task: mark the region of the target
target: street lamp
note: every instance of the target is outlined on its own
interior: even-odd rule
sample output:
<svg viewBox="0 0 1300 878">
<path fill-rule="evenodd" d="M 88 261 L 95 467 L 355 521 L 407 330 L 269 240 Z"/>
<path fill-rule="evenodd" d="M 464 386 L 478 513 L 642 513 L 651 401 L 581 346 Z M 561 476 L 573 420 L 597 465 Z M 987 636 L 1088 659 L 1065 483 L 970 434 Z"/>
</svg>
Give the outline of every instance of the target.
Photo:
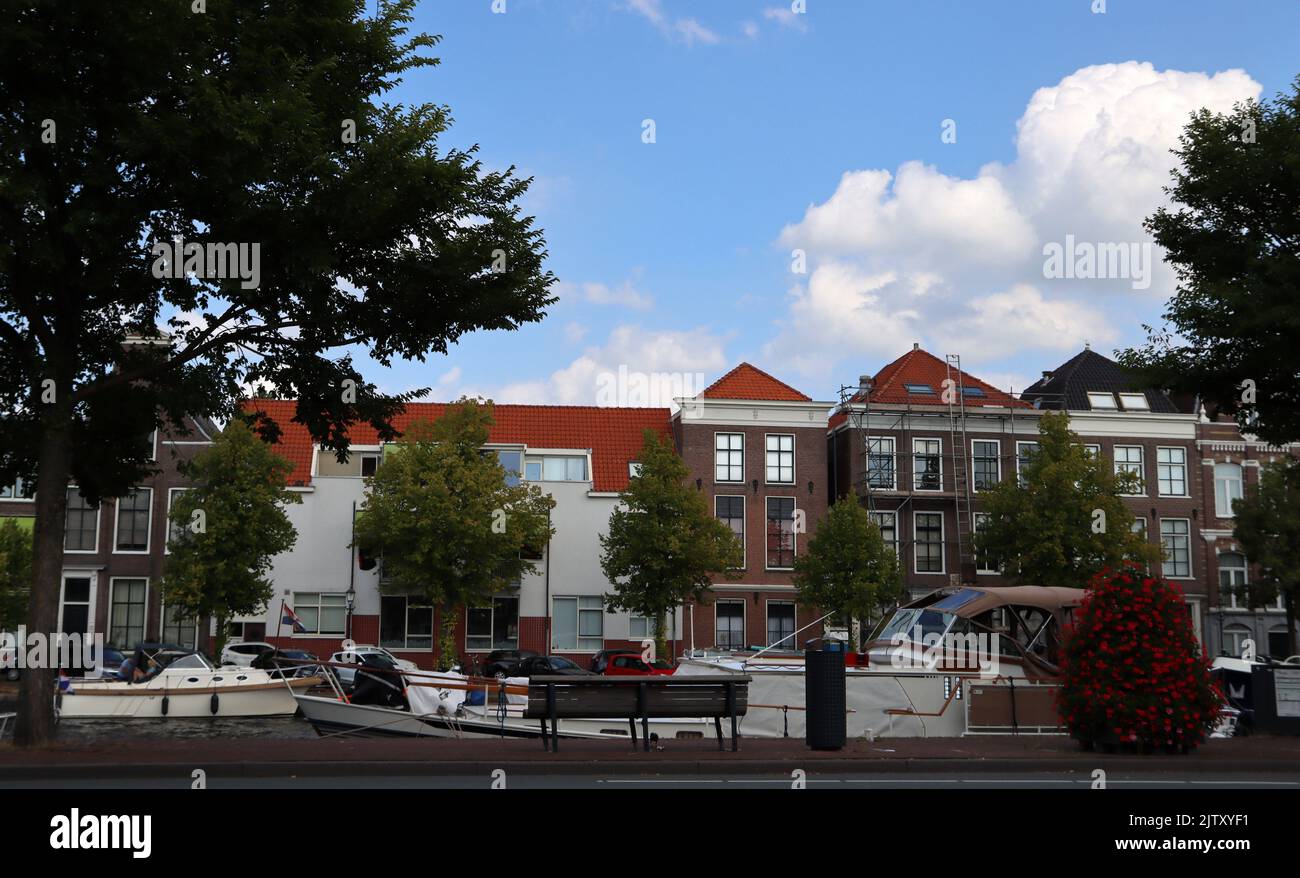
<svg viewBox="0 0 1300 878">
<path fill-rule="evenodd" d="M 350 584 L 348 589 L 345 593 L 346 621 L 347 638 L 351 640 L 352 634 L 351 628 L 353 612 L 356 598 L 356 592 L 354 586 Z"/>
</svg>

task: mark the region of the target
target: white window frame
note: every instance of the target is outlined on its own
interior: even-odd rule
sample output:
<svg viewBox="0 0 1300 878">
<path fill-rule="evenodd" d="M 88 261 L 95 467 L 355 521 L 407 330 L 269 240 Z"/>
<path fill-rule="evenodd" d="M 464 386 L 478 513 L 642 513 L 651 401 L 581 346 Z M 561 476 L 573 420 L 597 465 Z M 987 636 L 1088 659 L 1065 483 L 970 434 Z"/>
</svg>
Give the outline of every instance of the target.
<svg viewBox="0 0 1300 878">
<path fill-rule="evenodd" d="M 943 511 L 913 511 L 913 573 L 917 575 L 946 575 L 946 516 Z M 919 530 L 916 517 L 921 515 L 936 515 L 940 518 L 939 541 L 940 552 L 939 556 L 941 567 L 936 571 L 919 571 L 917 548 L 922 544 L 919 538 Z"/>
<path fill-rule="evenodd" d="M 884 529 L 875 521 L 874 516 L 889 516 L 892 520 L 891 529 L 893 533 L 893 537 L 892 541 L 886 540 L 886 545 L 892 549 L 897 558 L 898 552 L 899 540 L 898 527 L 898 514 L 897 510 L 877 510 L 869 513 L 873 522 L 882 533 L 882 539 Z"/>
<path fill-rule="evenodd" d="M 14 481 L 10 484 L 3 487 L 12 492 L 12 496 L 0 496 L 0 502 L 8 503 L 17 502 L 29 503 L 34 501 L 36 495 L 33 493 L 32 497 L 25 497 L 21 495 L 25 487 L 24 479 L 19 477 L 15 477 Z"/>
<path fill-rule="evenodd" d="M 770 571 L 789 571 L 794 569 L 794 561 L 798 556 L 798 533 L 794 526 L 798 518 L 798 499 L 790 495 L 764 495 L 763 525 L 763 543 L 764 569 Z M 791 523 L 792 527 L 791 534 L 792 543 L 791 552 L 792 562 L 790 567 L 776 567 L 769 565 L 769 548 L 767 544 L 767 523 L 771 520 L 768 514 L 769 508 L 769 503 L 771 499 L 789 500 L 793 502 Z"/>
<path fill-rule="evenodd" d="M 867 485 L 870 490 L 897 490 L 898 483 L 897 452 L 897 444 L 894 436 L 868 436 L 866 440 L 867 452 Z M 878 457 L 887 457 L 889 461 L 889 473 L 890 477 L 888 485 L 872 485 L 870 481 L 871 471 L 871 458 L 873 454 Z M 880 450 L 875 452 L 871 451 L 871 443 L 880 443 Z M 888 451 L 886 452 L 883 447 L 884 443 L 888 443 Z"/>
<path fill-rule="evenodd" d="M 143 603 L 144 607 L 144 618 L 141 625 L 141 642 L 146 641 L 148 637 L 148 620 L 151 583 L 149 576 L 145 575 L 132 576 L 128 575 L 109 576 L 108 595 L 108 605 L 106 617 L 106 642 L 111 642 L 114 628 L 113 623 L 113 612 L 115 604 L 115 589 L 118 582 L 127 580 L 132 581 L 143 580 L 145 586 Z M 125 652 L 131 648 L 125 644 L 113 644 Z"/>
<path fill-rule="evenodd" d="M 556 618 L 555 608 L 558 601 L 573 601 L 575 612 L 575 647 L 562 646 L 556 642 L 556 630 L 552 620 L 550 627 L 550 651 L 555 652 L 580 653 L 596 653 L 605 648 L 604 612 L 603 601 L 599 608 L 582 607 L 582 599 L 592 599 L 601 600 L 601 595 L 553 595 L 551 599 L 551 620 Z M 598 614 L 601 620 L 599 636 L 581 634 L 582 627 L 581 621 L 583 612 Z M 585 639 L 589 641 L 599 639 L 601 643 L 594 648 L 584 648 L 581 642 Z"/>
<path fill-rule="evenodd" d="M 748 538 L 747 505 L 747 499 L 746 495 L 722 494 L 715 494 L 713 514 L 721 522 L 723 520 L 717 517 L 717 501 L 721 498 L 741 500 L 742 514 L 741 518 L 742 524 L 742 531 L 739 536 L 742 548 L 741 559 L 741 565 L 729 568 L 735 570 L 745 570 L 747 565 L 747 542 Z M 766 552 L 766 544 L 763 548 Z"/>
<path fill-rule="evenodd" d="M 781 642 L 785 645 L 778 647 L 773 647 L 779 649 L 797 649 L 795 638 L 798 632 L 797 602 L 792 598 L 766 598 L 764 604 L 765 640 L 770 641 L 764 646 L 774 646 L 771 642 L 771 608 L 773 604 L 789 606 L 793 612 L 793 625 L 791 635 Z"/>
<path fill-rule="evenodd" d="M 118 548 L 119 542 L 120 510 L 121 497 L 114 499 L 114 513 L 112 554 L 133 555 L 148 555 L 152 547 L 152 540 L 154 493 L 153 487 L 138 486 L 132 488 L 131 491 L 148 491 L 149 499 L 147 510 L 146 545 L 145 550 L 123 550 Z"/>
<path fill-rule="evenodd" d="M 1188 453 L 1186 448 L 1182 446 L 1157 446 L 1157 496 L 1163 497 L 1186 498 L 1190 496 L 1189 489 Z M 1181 468 L 1182 474 L 1183 493 L 1165 493 L 1163 484 L 1166 480 L 1161 476 L 1161 467 Z M 1182 455 L 1182 463 L 1161 463 L 1161 452 L 1176 452 Z"/>
<path fill-rule="evenodd" d="M 1019 440 L 1015 442 L 1016 448 L 1016 477 L 1018 486 L 1023 486 L 1022 465 L 1023 457 L 1021 453 L 1022 447 L 1031 446 L 1037 450 L 1041 447 L 1039 442 L 1030 440 Z"/>
<path fill-rule="evenodd" d="M 972 544 L 972 552 L 975 563 L 975 571 L 977 575 L 999 575 L 1002 571 L 998 568 L 983 568 L 979 567 L 980 557 Z M 978 530 L 981 519 L 987 519 L 991 518 L 991 513 L 983 512 L 972 512 L 972 528 L 971 535 L 973 541 Z"/>
<path fill-rule="evenodd" d="M 745 480 L 745 468 L 746 434 L 742 432 L 726 431 L 714 431 L 713 459 L 714 479 L 715 484 L 743 484 Z M 729 474 L 734 465 L 730 463 L 730 456 L 738 450 L 729 447 L 724 450 L 718 449 L 718 440 L 720 436 L 732 437 L 737 436 L 741 439 L 740 447 L 738 451 L 740 458 L 740 479 L 718 479 L 718 455 L 721 451 L 729 456 L 726 466 Z"/>
<path fill-rule="evenodd" d="M 1101 391 L 1086 391 L 1086 397 L 1088 401 L 1090 410 L 1099 411 L 1119 411 L 1120 407 L 1117 397 L 1113 392 Z M 1099 405 L 1093 397 L 1108 397 L 1111 405 Z"/>
<path fill-rule="evenodd" d="M 764 484 L 769 485 L 796 485 L 797 436 L 792 433 L 764 433 Z M 788 453 L 790 458 L 790 480 L 771 479 L 771 468 L 768 463 L 768 455 L 774 453 L 778 455 L 777 473 L 779 477 L 782 466 L 780 462 L 781 456 Z M 786 452 L 779 449 L 779 442 L 776 452 L 769 448 L 769 442 L 773 439 L 781 439 L 790 438 L 790 450 Z"/>
<path fill-rule="evenodd" d="M 497 649 L 518 649 L 520 637 L 522 636 L 522 602 L 519 595 L 515 594 L 499 594 L 493 595 L 489 598 L 486 606 L 472 607 L 466 607 L 465 614 L 465 625 L 464 648 L 466 652 L 489 653 Z M 491 614 L 490 631 L 495 631 L 496 599 L 507 600 L 512 599 L 516 601 L 516 622 L 517 634 L 513 647 L 497 647 L 493 642 L 487 648 L 469 645 L 470 634 L 469 629 L 469 611 L 474 610 L 489 610 Z M 435 645 L 437 638 L 437 623 L 435 618 L 434 635 Z M 489 633 L 488 640 L 492 641 L 493 634 Z"/>
<path fill-rule="evenodd" d="M 158 634 L 160 642 L 168 642 L 164 635 L 168 627 L 167 622 L 167 604 L 160 604 L 160 610 Z M 195 649 L 204 648 L 200 642 L 200 627 L 199 622 L 196 618 L 193 623 L 194 639 Z"/>
<path fill-rule="evenodd" d="M 971 490 L 977 494 L 981 491 L 978 487 L 975 476 L 976 471 L 975 464 L 976 459 L 975 448 L 977 443 L 993 444 L 996 450 L 993 458 L 995 465 L 995 475 L 994 486 L 1002 481 L 1001 458 L 1001 443 L 999 439 L 988 439 L 980 438 L 971 440 L 971 465 L 970 469 L 971 477 Z"/>
<path fill-rule="evenodd" d="M 101 502 L 98 506 L 94 507 L 95 537 L 93 550 L 71 550 L 66 548 L 67 524 L 67 515 L 66 504 L 63 526 L 63 550 L 64 554 L 83 555 L 99 554 L 99 539 L 101 535 L 101 519 L 105 504 Z M 68 492 L 76 492 L 80 494 L 78 485 L 70 484 L 67 489 Z"/>
<path fill-rule="evenodd" d="M 1149 401 L 1144 392 L 1121 392 L 1116 394 L 1120 404 L 1124 411 L 1151 412 L 1151 407 Z M 1134 405 L 1130 405 L 1127 397 L 1135 397 L 1141 400 L 1140 404 Z"/>
<path fill-rule="evenodd" d="M 1245 468 L 1240 464 L 1229 461 L 1225 461 L 1221 464 L 1216 463 L 1212 470 L 1212 477 L 1214 488 L 1215 515 L 1219 518 L 1235 518 L 1235 513 L 1232 509 L 1232 501 L 1244 497 Z M 1219 502 L 1219 485 L 1221 481 L 1227 485 L 1235 482 L 1237 486 L 1236 496 L 1225 496 L 1228 508 L 1224 511 Z M 1217 470 L 1219 466 L 1236 466 L 1238 478 L 1234 479 L 1225 478 L 1220 480 Z"/>
<path fill-rule="evenodd" d="M 935 493 L 941 493 L 944 488 L 943 441 L 941 437 L 922 437 L 913 439 L 911 476 L 913 490 L 918 492 Z M 936 455 L 932 455 L 927 452 L 923 456 L 928 457 L 933 456 L 937 457 L 939 465 L 937 488 L 923 488 L 918 486 L 918 477 L 924 474 L 917 472 L 916 465 L 918 457 L 917 444 L 924 442 L 933 442 L 938 444 L 938 451 Z"/>
<path fill-rule="evenodd" d="M 172 537 L 172 526 L 171 515 L 174 499 L 177 493 L 194 490 L 192 487 L 168 487 L 166 523 L 167 521 L 167 525 L 165 532 L 164 549 L 164 554 L 170 554 L 170 544 Z"/>
<path fill-rule="evenodd" d="M 1112 446 L 1113 473 L 1117 476 L 1136 463 L 1139 469 L 1140 484 L 1141 489 L 1139 493 L 1123 494 L 1119 496 L 1134 497 L 1146 497 L 1148 493 L 1148 481 L 1145 476 L 1145 447 L 1141 445 L 1117 445 Z M 1118 452 L 1122 449 L 1137 449 L 1139 454 L 1137 462 L 1127 460 L 1119 461 Z"/>
<path fill-rule="evenodd" d="M 64 619 L 65 608 L 69 604 L 66 600 L 66 582 L 71 579 L 85 579 L 89 580 L 88 601 L 84 603 L 88 607 L 87 616 L 87 632 L 65 632 L 69 635 L 77 633 L 83 633 L 93 636 L 96 630 L 95 622 L 99 576 L 94 570 L 76 569 L 65 569 L 61 572 L 57 623 L 57 631 L 63 632 L 65 628 Z M 77 602 L 73 605 L 82 606 L 83 602 Z"/>
<path fill-rule="evenodd" d="M 1222 607 L 1224 591 L 1222 577 L 1224 570 L 1240 570 L 1242 574 L 1242 586 L 1249 586 L 1249 563 L 1243 552 L 1221 551 L 1216 553 L 1215 558 L 1219 573 L 1220 602 Z M 1242 558 L 1242 566 L 1225 567 L 1223 560 L 1224 555 L 1235 555 Z M 1236 593 L 1228 593 L 1229 600 L 1224 609 L 1237 610 L 1245 609 L 1238 604 Z"/>
<path fill-rule="evenodd" d="M 346 636 L 347 621 L 346 598 L 342 592 L 319 591 L 291 591 L 289 597 L 291 601 L 290 606 L 296 615 L 301 618 L 300 608 L 302 604 L 298 599 L 298 595 L 316 595 L 316 603 L 308 606 L 313 606 L 317 611 L 317 631 L 295 632 L 290 626 L 290 636 L 296 638 L 321 638 L 342 637 Z M 343 598 L 344 619 L 342 628 L 338 631 L 320 631 L 320 623 L 322 612 L 322 604 L 320 599 L 328 595 Z M 283 626 L 279 625 L 276 630 L 281 630 Z M 329 609 L 338 609 L 332 605 Z"/>
<path fill-rule="evenodd" d="M 1167 553 L 1166 557 L 1162 558 L 1161 573 L 1167 579 L 1190 580 L 1195 578 L 1191 547 L 1192 532 L 1190 519 L 1174 517 L 1161 517 L 1160 522 L 1161 531 L 1160 535 L 1162 550 Z M 1169 538 L 1180 537 L 1186 539 L 1187 573 L 1183 575 L 1165 572 L 1165 565 L 1175 563 L 1172 559 L 1172 550 L 1165 548 L 1165 537 L 1164 529 L 1165 523 L 1183 522 L 1186 526 L 1186 532 L 1181 534 L 1169 534 Z"/>
<path fill-rule="evenodd" d="M 654 618 L 633 613 L 628 613 L 628 640 L 638 641 L 654 637 Z M 670 641 L 677 640 L 677 615 L 676 610 L 665 614 L 665 639 Z M 643 634 L 638 634 L 633 631 L 633 620 L 641 620 L 645 626 Z"/>
<path fill-rule="evenodd" d="M 713 638 L 717 647 L 721 645 L 717 643 L 718 637 L 718 607 L 722 604 L 734 605 L 739 603 L 741 610 L 741 642 L 738 648 L 744 648 L 747 640 L 747 616 L 748 612 L 747 603 L 743 598 L 719 598 L 714 601 L 715 614 Z M 725 648 L 737 648 L 733 645 Z"/>
<path fill-rule="evenodd" d="M 380 594 L 379 633 L 377 644 L 380 648 L 395 654 L 399 652 L 431 653 L 437 648 L 439 639 L 439 628 L 435 609 L 432 603 L 420 603 L 412 601 L 428 600 L 417 595 L 407 594 Z M 383 636 L 383 598 L 401 598 L 405 601 L 402 613 L 403 625 L 402 646 L 392 646 L 385 644 Z M 409 645 L 410 635 L 410 614 L 413 609 L 429 611 L 431 624 L 430 643 L 429 647 L 415 647 Z M 466 638 L 468 637 L 468 608 L 466 608 L 465 628 Z"/>
</svg>

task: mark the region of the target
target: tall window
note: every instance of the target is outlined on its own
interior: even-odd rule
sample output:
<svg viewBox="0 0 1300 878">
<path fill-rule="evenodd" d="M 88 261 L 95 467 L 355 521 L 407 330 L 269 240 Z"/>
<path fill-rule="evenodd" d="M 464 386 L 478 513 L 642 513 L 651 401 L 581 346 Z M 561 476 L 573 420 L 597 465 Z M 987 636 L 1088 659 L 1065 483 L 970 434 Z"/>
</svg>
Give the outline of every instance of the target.
<svg viewBox="0 0 1300 878">
<path fill-rule="evenodd" d="M 869 513 L 871 519 L 880 531 L 884 543 L 897 554 L 897 540 L 896 513 L 891 511 L 879 511 Z"/>
<path fill-rule="evenodd" d="M 1145 481 L 1143 451 L 1142 446 L 1114 446 L 1114 470 L 1116 474 L 1131 473 L 1137 478 L 1137 486 L 1132 494 L 1145 494 Z"/>
<path fill-rule="evenodd" d="M 927 513 L 917 512 L 914 516 L 915 542 L 915 568 L 917 573 L 942 573 L 944 569 L 943 546 L 943 513 Z"/>
<path fill-rule="evenodd" d="M 1173 519 L 1167 518 L 1160 521 L 1161 540 L 1164 551 L 1163 574 L 1168 577 L 1186 578 L 1191 576 L 1190 544 L 1190 522 L 1186 519 Z"/>
<path fill-rule="evenodd" d="M 1242 468 L 1239 464 L 1227 463 L 1214 465 L 1215 505 L 1216 516 L 1223 518 L 1235 517 L 1232 505 L 1233 501 L 1242 498 Z"/>
<path fill-rule="evenodd" d="M 976 572 L 982 574 L 994 574 L 999 572 L 999 565 L 990 552 L 982 551 L 976 551 L 975 557 Z M 991 514 L 976 512 L 973 517 L 975 536 L 978 541 L 978 535 L 988 524 L 991 520 Z"/>
<path fill-rule="evenodd" d="M 973 444 L 973 469 L 974 487 L 976 491 L 984 490 L 994 487 L 1000 480 L 1000 442 L 995 440 L 975 440 Z"/>
<path fill-rule="evenodd" d="M 90 505 L 75 486 L 67 489 L 67 503 L 65 517 L 64 546 L 65 551 L 82 552 L 94 552 L 97 548 L 99 507 Z"/>
<path fill-rule="evenodd" d="M 144 640 L 144 634 L 146 615 L 147 580 L 142 578 L 113 578 L 111 582 L 111 604 L 109 622 L 109 642 L 120 649 L 127 650 L 132 649 Z"/>
<path fill-rule="evenodd" d="M 401 595 L 382 595 L 380 609 L 380 646 L 388 649 L 409 650 L 431 650 L 433 645 L 433 608 L 424 600 Z"/>
<path fill-rule="evenodd" d="M 941 440 L 935 439 L 914 439 L 913 446 L 914 489 L 921 490 L 939 491 L 942 487 Z"/>
<path fill-rule="evenodd" d="M 777 569 L 789 569 L 794 567 L 795 547 L 794 518 L 795 502 L 794 498 L 782 497 L 769 497 L 766 502 L 767 518 L 766 567 Z"/>
<path fill-rule="evenodd" d="M 326 635 L 344 635 L 346 627 L 346 608 L 345 595 L 341 593 L 294 592 L 292 596 L 292 607 L 306 630 L 300 633 Z"/>
<path fill-rule="evenodd" d="M 30 487 L 22 478 L 16 478 L 13 482 L 0 486 L 0 500 L 20 500 L 31 499 L 31 495 L 28 492 Z"/>
<path fill-rule="evenodd" d="M 1186 467 L 1186 452 L 1185 448 L 1162 447 L 1157 449 L 1158 489 L 1159 494 L 1163 496 L 1185 496 L 1187 492 Z"/>
<path fill-rule="evenodd" d="M 553 597 L 552 649 L 584 651 L 597 651 L 603 648 L 603 602 L 601 596 Z"/>
<path fill-rule="evenodd" d="M 1247 583 L 1247 568 L 1245 556 L 1238 553 L 1218 553 L 1219 581 L 1221 594 L 1220 605 L 1235 609 L 1246 603 L 1244 590 Z"/>
<path fill-rule="evenodd" d="M 719 600 L 715 602 L 716 626 L 716 645 L 721 648 L 728 649 L 740 649 L 745 646 L 744 623 L 745 607 L 743 601 Z"/>
<path fill-rule="evenodd" d="M 715 437 L 715 482 L 743 482 L 744 476 L 743 456 L 744 452 L 744 434 L 736 433 L 717 433 Z"/>
<path fill-rule="evenodd" d="M 585 456 L 544 455 L 527 457 L 524 464 L 524 478 L 530 481 L 587 481 L 587 460 Z"/>
<path fill-rule="evenodd" d="M 636 640 L 655 637 L 655 619 L 648 617 L 631 614 L 629 618 L 629 637 Z M 676 621 L 674 612 L 665 613 L 664 623 L 665 627 L 664 635 L 667 640 L 676 639 Z"/>
<path fill-rule="evenodd" d="M 1243 625 L 1226 625 L 1223 631 L 1223 648 L 1226 654 L 1232 656 L 1241 656 L 1244 650 L 1246 640 L 1251 637 L 1251 630 Z"/>
<path fill-rule="evenodd" d="M 168 518 L 167 537 L 167 545 L 169 545 L 182 537 L 185 529 L 185 525 L 178 525 L 171 520 L 171 511 L 176 500 L 183 492 L 193 489 L 187 488 L 170 488 L 168 492 L 168 499 L 167 514 Z"/>
<path fill-rule="evenodd" d="M 785 434 L 773 434 L 765 436 L 766 444 L 765 477 L 768 483 L 792 484 L 794 480 L 794 436 Z"/>
<path fill-rule="evenodd" d="M 1038 451 L 1039 446 L 1037 442 L 1017 442 L 1017 476 L 1018 484 L 1022 487 L 1026 485 L 1026 469 L 1031 462 Z"/>
<path fill-rule="evenodd" d="M 188 649 L 194 649 L 197 645 L 198 624 L 194 619 L 186 619 L 181 616 L 179 609 L 173 606 L 163 608 L 163 618 L 160 635 L 160 640 L 164 643 L 172 643 Z"/>
<path fill-rule="evenodd" d="M 783 648 L 795 648 L 793 636 L 795 631 L 795 602 L 781 601 L 769 601 L 767 605 L 767 646 L 778 645 Z"/>
<path fill-rule="evenodd" d="M 895 457 L 895 440 L 890 437 L 877 437 L 868 439 L 868 447 L 867 476 L 869 487 L 893 490 L 896 486 Z"/>
<path fill-rule="evenodd" d="M 715 516 L 728 525 L 736 536 L 739 546 L 733 567 L 740 569 L 745 566 L 745 496 L 715 496 Z"/>
<path fill-rule="evenodd" d="M 504 480 L 506 485 L 511 487 L 519 485 L 523 474 L 523 455 L 521 451 L 509 449 L 496 449 L 495 453 L 505 472 Z"/>
<path fill-rule="evenodd" d="M 483 651 L 518 648 L 519 628 L 519 600 L 516 596 L 494 597 L 487 606 L 467 609 L 466 649 L 474 651 Z"/>
<path fill-rule="evenodd" d="M 137 488 L 117 500 L 117 514 L 115 552 L 147 552 L 149 545 L 149 530 L 152 490 L 147 488 Z"/>
</svg>

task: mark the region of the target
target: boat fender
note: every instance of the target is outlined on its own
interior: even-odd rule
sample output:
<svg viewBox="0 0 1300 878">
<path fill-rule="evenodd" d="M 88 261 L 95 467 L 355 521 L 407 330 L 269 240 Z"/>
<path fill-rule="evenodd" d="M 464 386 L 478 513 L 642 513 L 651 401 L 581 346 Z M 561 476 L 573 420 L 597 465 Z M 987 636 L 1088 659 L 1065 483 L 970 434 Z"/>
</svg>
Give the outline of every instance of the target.
<svg viewBox="0 0 1300 878">
<path fill-rule="evenodd" d="M 161 702 L 161 713 L 163 717 L 167 717 L 169 710 L 169 696 L 164 695 Z"/>
<path fill-rule="evenodd" d="M 219 695 L 216 693 L 212 693 L 210 701 L 210 713 L 215 716 L 218 712 L 219 708 Z"/>
</svg>

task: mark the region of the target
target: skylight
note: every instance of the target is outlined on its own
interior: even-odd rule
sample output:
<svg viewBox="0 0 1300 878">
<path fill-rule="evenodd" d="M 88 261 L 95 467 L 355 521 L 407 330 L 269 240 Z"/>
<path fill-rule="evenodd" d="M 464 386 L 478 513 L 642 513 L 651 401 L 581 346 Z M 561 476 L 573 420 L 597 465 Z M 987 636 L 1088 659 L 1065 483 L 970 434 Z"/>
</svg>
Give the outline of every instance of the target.
<svg viewBox="0 0 1300 878">
<path fill-rule="evenodd" d="M 985 397 L 986 395 L 982 388 L 969 386 L 961 388 L 964 396 L 975 397 Z"/>
<path fill-rule="evenodd" d="M 919 394 L 934 394 L 935 392 L 931 386 L 927 384 L 904 384 L 904 388 L 910 393 Z"/>
<path fill-rule="evenodd" d="M 1089 391 L 1087 396 L 1090 407 L 1095 410 L 1118 410 L 1118 406 L 1114 394 L 1109 392 L 1093 392 Z"/>
<path fill-rule="evenodd" d="M 1150 411 L 1150 405 L 1144 393 L 1138 392 L 1134 393 L 1122 393 L 1118 394 L 1124 410 Z"/>
</svg>

